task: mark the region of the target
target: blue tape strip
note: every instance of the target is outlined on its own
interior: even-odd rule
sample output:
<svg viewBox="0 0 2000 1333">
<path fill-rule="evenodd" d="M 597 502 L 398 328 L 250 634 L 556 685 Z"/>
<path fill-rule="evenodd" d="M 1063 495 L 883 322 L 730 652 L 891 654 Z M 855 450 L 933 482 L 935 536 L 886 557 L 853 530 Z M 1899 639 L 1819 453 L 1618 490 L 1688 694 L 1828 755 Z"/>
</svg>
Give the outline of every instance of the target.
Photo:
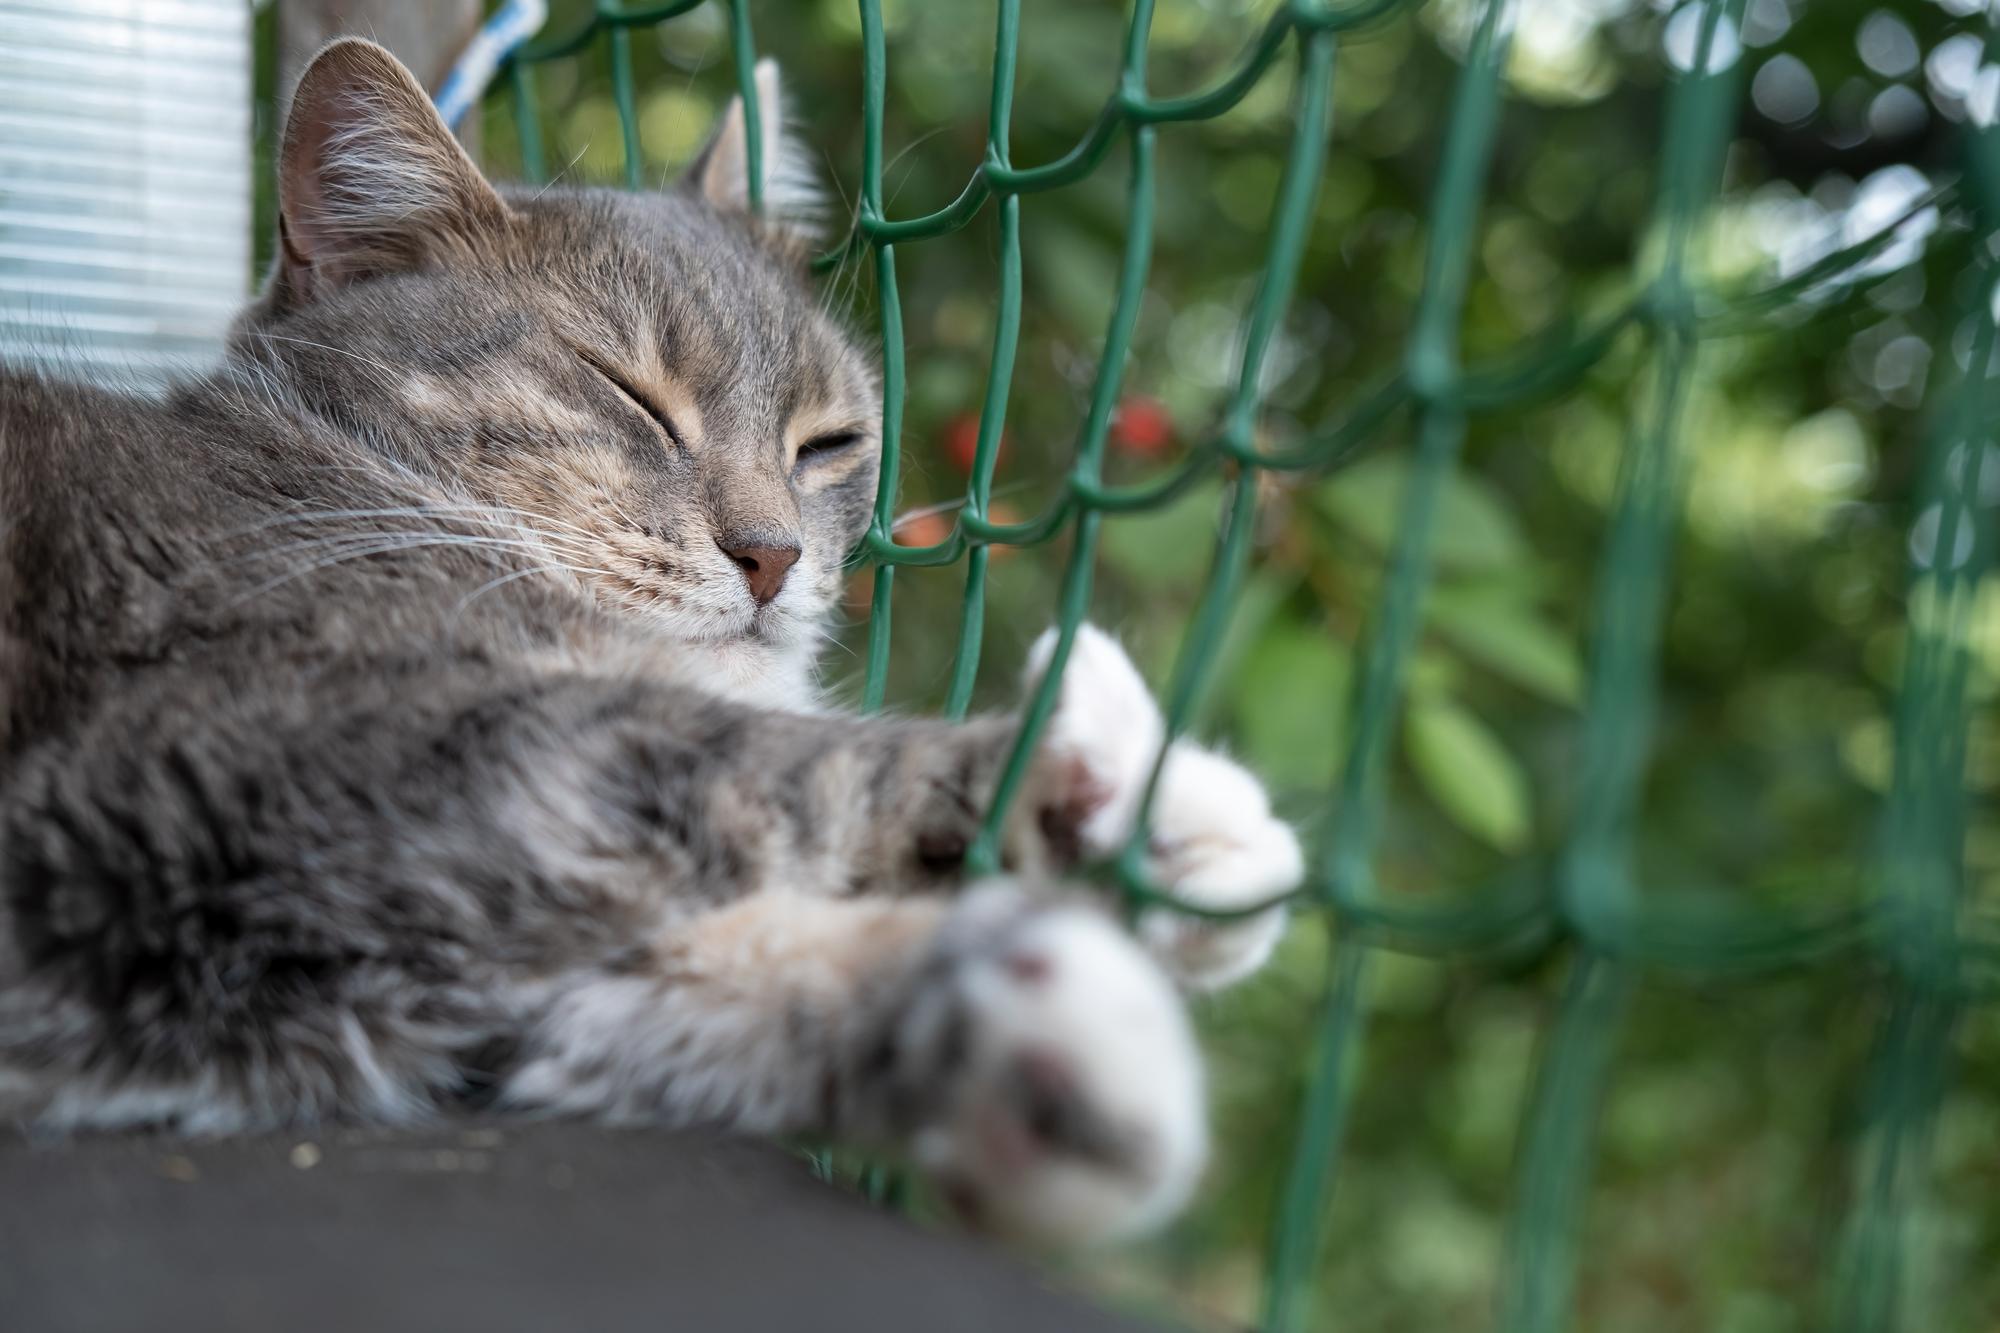
<svg viewBox="0 0 2000 1333">
<path fill-rule="evenodd" d="M 473 36 L 434 98 L 441 117 L 455 129 L 489 85 L 505 58 L 540 30 L 547 18 L 547 0 L 508 0 Z"/>
</svg>

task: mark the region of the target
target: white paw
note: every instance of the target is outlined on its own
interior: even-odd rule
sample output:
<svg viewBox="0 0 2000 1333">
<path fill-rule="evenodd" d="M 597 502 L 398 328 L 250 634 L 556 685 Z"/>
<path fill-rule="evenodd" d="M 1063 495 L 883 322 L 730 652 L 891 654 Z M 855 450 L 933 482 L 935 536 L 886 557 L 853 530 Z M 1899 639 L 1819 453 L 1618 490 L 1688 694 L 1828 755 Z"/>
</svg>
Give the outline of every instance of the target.
<svg viewBox="0 0 2000 1333">
<path fill-rule="evenodd" d="M 1168 753 L 1152 812 L 1145 866 L 1150 881 L 1191 906 L 1227 911 L 1263 902 L 1298 885 L 1304 874 L 1302 851 L 1290 827 L 1273 816 L 1263 786 L 1246 769 L 1222 755 L 1177 740 Z M 1075 817 L 1085 853 L 1100 856 L 1116 853 L 1129 836 L 1164 733 L 1164 722 L 1138 671 L 1113 639 L 1088 624 L 1079 628 L 1040 752 L 1053 803 Z M 1182 983 L 1204 989 L 1224 985 L 1251 973 L 1267 959 L 1285 928 L 1285 908 L 1276 907 L 1245 917 L 1214 921 L 1155 907 L 1140 914 L 1139 933 Z M 1054 629 L 1043 634 L 1029 654 L 1029 687 L 1047 670 L 1056 641 Z"/>
<path fill-rule="evenodd" d="M 953 991 L 949 1005 L 931 1008 L 954 1015 L 957 1060 L 941 1113 L 912 1141 L 913 1156 L 968 1223 L 1005 1234 L 1068 1244 L 1127 1238 L 1161 1225 L 1185 1205 L 1206 1157 L 1206 1125 L 1199 1053 L 1181 1002 L 1156 965 L 1100 911 L 1086 904 L 1034 904 L 1003 884 L 983 887 L 967 898 L 947 930 L 953 965 L 940 983 Z"/>
<path fill-rule="evenodd" d="M 1191 906 L 1231 910 L 1266 901 L 1296 887 L 1304 876 L 1303 854 L 1293 829 L 1272 814 L 1263 787 L 1245 768 L 1222 756 L 1178 741 L 1170 750 L 1155 803 L 1145 862 L 1148 878 Z M 1222 987 L 1246 976 L 1265 963 L 1286 929 L 1286 910 L 1282 906 L 1229 920 L 1209 920 L 1166 909 L 1150 909 L 1139 915 L 1138 932 L 1170 964 L 1183 983 L 1202 988 Z"/>
</svg>

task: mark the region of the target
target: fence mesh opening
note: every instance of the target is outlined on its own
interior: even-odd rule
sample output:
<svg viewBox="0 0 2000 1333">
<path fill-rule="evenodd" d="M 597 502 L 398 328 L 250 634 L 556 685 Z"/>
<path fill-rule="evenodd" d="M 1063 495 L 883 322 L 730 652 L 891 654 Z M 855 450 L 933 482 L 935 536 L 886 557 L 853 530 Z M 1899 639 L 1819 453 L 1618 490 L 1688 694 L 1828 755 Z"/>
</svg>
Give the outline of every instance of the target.
<svg viewBox="0 0 2000 1333">
<path fill-rule="evenodd" d="M 1650 880 L 1634 848 L 1656 717 L 1658 668 L 1674 541 L 1683 516 L 1689 398 L 1704 347 L 1717 337 L 1767 325 L 1864 272 L 1919 212 L 1949 205 L 1990 234 L 2000 140 L 1975 120 L 1962 128 L 1962 173 L 1851 244 L 1768 286 L 1712 291 L 1700 280 L 1690 247 L 1719 186 L 1745 77 L 1738 39 L 1746 0 L 1689 0 L 1683 53 L 1664 96 L 1654 199 L 1627 301 L 1496 361 L 1467 363 L 1459 342 L 1516 16 L 1514 0 L 1476 2 L 1435 174 L 1421 287 L 1398 368 L 1310 438 L 1274 447 L 1258 431 L 1270 355 L 1296 284 L 1330 150 L 1336 51 L 1346 36 L 1413 6 L 1406 0 L 1286 0 L 1246 40 L 1240 64 L 1203 92 L 1161 97 L 1147 83 L 1152 0 L 1132 3 L 1114 92 L 1071 150 L 1045 163 L 1016 165 L 1009 140 L 1022 22 L 1020 0 L 999 0 L 984 159 L 951 204 L 922 216 L 896 216 L 885 194 L 884 94 L 889 78 L 881 0 L 859 0 L 864 136 L 857 219 L 820 268 L 860 258 L 873 267 L 884 378 L 884 445 L 876 517 L 854 560 L 873 571 L 863 707 L 885 703 L 899 569 L 963 565 L 963 593 L 945 711 L 961 716 L 974 697 L 994 549 L 1065 541 L 1055 669 L 1031 702 L 972 864 L 993 870 L 997 832 L 1053 701 L 1052 686 L 1089 605 L 1105 526 L 1171 504 L 1202 482 L 1222 481 L 1219 533 L 1163 701 L 1171 737 L 1190 726 L 1244 589 L 1265 473 L 1333 470 L 1399 431 L 1411 444 L 1386 559 L 1345 699 L 1345 743 L 1308 883 L 1293 895 L 1306 928 L 1329 932 L 1328 978 L 1286 1182 L 1270 1236 L 1262 1323 L 1272 1331 L 1303 1327 L 1368 1019 L 1363 986 L 1385 952 L 1467 958 L 1537 935 L 1568 943 L 1568 979 L 1527 1103 L 1500 1282 L 1500 1328 L 1558 1329 L 1572 1305 L 1580 1215 L 1612 1053 L 1637 977 L 1653 971 L 1770 975 L 1793 968 L 1868 970 L 1887 978 L 1894 998 L 1873 1050 L 1869 1116 L 1847 1215 L 1822 1263 L 1828 1327 L 1877 1330 L 1895 1324 L 1934 1113 L 1944 1094 L 1957 1020 L 1994 991 L 2000 934 L 1964 893 L 1969 644 L 1976 592 L 1993 558 L 1997 450 L 1979 447 L 1996 412 L 1996 256 L 1979 243 L 1954 295 L 1973 335 L 1934 389 L 1908 552 L 1906 644 L 1896 691 L 1892 769 L 1864 894 L 1855 901 L 1779 908 Z M 1441 521 L 1469 418 L 1563 395 L 1620 345 L 1638 342 L 1646 365 L 1628 418 L 1588 631 L 1589 661 L 1573 752 L 1578 796 L 1552 849 L 1444 902 L 1385 894 L 1375 876 L 1387 760 L 1423 622 Z M 1267 248 L 1242 320 L 1234 384 L 1214 432 L 1169 467 L 1137 484 L 1108 484 L 1104 459 L 1148 276 L 1161 190 L 1156 146 L 1173 125 L 1223 116 L 1285 60 L 1296 64 L 1290 145 L 1269 209 Z M 1123 146 L 1125 244 L 1085 413 L 1060 491 L 1038 515 L 1002 522 L 993 485 L 1023 319 L 1022 205 L 1030 196 L 1082 183 Z M 921 547 L 896 542 L 907 364 L 897 264 L 910 247 L 965 227 L 992 209 L 999 267 L 991 354 L 963 506 L 946 538 Z M 697 10 L 702 0 L 627 6 L 600 0 L 588 21 L 519 49 L 501 78 L 529 179 L 550 178 L 534 78 L 539 65 L 579 55 L 607 60 L 629 186 L 642 183 L 634 32 Z M 750 109 L 753 198 L 758 174 L 750 4 L 725 5 L 736 79 Z M 1102 869 L 1133 906 L 1180 906 L 1141 875 L 1145 820 L 1122 857 Z"/>
</svg>

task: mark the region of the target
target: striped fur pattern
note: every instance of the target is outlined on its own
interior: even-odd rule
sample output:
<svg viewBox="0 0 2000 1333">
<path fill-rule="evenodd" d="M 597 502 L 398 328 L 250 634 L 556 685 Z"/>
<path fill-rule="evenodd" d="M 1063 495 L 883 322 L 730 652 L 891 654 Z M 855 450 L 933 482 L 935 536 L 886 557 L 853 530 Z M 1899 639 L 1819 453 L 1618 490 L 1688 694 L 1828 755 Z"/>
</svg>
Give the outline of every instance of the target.
<svg viewBox="0 0 2000 1333">
<path fill-rule="evenodd" d="M 1013 736 L 1010 720 L 853 719 L 820 706 L 811 671 L 849 550 L 873 503 L 881 412 L 875 370 L 805 284 L 795 214 L 766 224 L 744 211 L 740 107 L 681 185 L 653 195 L 495 189 L 478 176 L 403 69 L 378 46 L 343 40 L 318 56 L 296 94 L 281 166 L 282 255 L 219 371 L 151 401 L 0 370 L 0 1115 L 47 1132 L 145 1126 L 208 1134 L 336 1120 L 412 1123 L 475 1107 L 839 1138 L 913 1160 L 972 1222 L 1070 1240 L 1129 1234 L 1168 1217 L 1192 1191 L 1205 1151 L 1200 1068 L 1176 986 L 1228 982 L 1262 961 L 1283 923 L 1275 911 L 1214 927 L 1151 917 L 1130 934 L 1061 877 L 1123 842 L 1160 737 L 1159 713 L 1116 643 L 1087 628 L 1075 644 L 1052 726 L 1006 832 L 1007 880 L 966 888 L 961 864 Z M 1251 902 L 1297 879 L 1299 849 L 1250 776 L 1222 757 L 1179 745 L 1170 756 L 1150 868 L 1209 907 Z M 759 71 L 760 112 L 772 135 L 783 122 L 776 71 Z M 779 205 L 801 199 L 786 167 Z"/>
</svg>

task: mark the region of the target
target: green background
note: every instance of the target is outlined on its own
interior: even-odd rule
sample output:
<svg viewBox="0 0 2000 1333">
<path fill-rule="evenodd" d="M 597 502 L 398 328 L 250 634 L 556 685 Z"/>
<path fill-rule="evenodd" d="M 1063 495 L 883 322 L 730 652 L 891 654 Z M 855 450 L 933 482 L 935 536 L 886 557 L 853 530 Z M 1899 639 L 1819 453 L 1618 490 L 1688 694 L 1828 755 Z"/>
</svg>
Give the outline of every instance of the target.
<svg viewBox="0 0 2000 1333">
<path fill-rule="evenodd" d="M 1819 914 L 1877 903 L 1896 696 L 1910 642 L 1912 516 L 1923 511 L 1924 458 L 1985 304 L 1969 213 L 1951 203 L 1921 250 L 1699 343 L 1677 433 L 1685 514 L 1672 527 L 1652 723 L 1630 831 L 1637 893 Z M 1950 1072 L 1912 1182 L 1895 1181 L 1905 1262 L 1894 1307 L 1872 1305 L 1848 1246 L 1883 1188 L 1870 1178 L 1890 1102 L 1883 1053 L 1917 1046 L 1880 948 L 1742 978 L 1695 965 L 1648 969 L 1615 1001 L 1602 1086 L 1551 1158 L 1587 1158 L 1591 1174 L 1566 1231 L 1577 1243 L 1573 1322 L 1584 1329 L 2000 1328 L 2000 1018 L 1976 1004 L 1957 1011 L 1945 1044 Z M 1595 796 L 1583 708 L 1593 619 L 1627 439 L 1653 408 L 1660 343 L 1629 328 L 1562 390 L 1471 414 L 1460 468 L 1441 484 L 1431 589 L 1385 738 L 1372 890 L 1392 904 L 1467 904 L 1538 890 Z M 1352 1104 L 1297 1326 L 1380 1330 L 1539 1322 L 1546 1313 L 1509 1280 L 1509 1220 L 1537 1179 L 1528 1133 L 1538 1074 L 1579 969 L 1570 932 L 1532 932 L 1506 946 L 1436 959 L 1382 950 L 1353 972 Z M 1456 333 L 1473 365 L 1597 327 L 1661 264 L 1668 30 L 1675 13 L 1625 0 L 1529 0 L 1506 65 L 1481 206 L 1458 242 L 1469 276 Z M 1267 360 L 1253 443 L 1277 451 L 1316 440 L 1401 367 L 1416 326 L 1449 113 L 1480 4 L 1434 0 L 1341 40 L 1332 83 L 1332 127 L 1296 292 Z M 1963 112 L 1921 62 L 1985 22 L 1929 2 L 1756 2 L 1730 80 L 1751 86 L 1778 52 L 1810 71 L 1817 106 L 1781 122 L 1753 96 L 1730 101 L 1718 200 L 1684 240 L 1694 282 L 1727 293 L 1765 284 L 1815 236 L 1836 233 L 1861 181 L 1900 165 L 1942 181 L 1963 163 Z M 1351 728 L 1346 707 L 1412 470 L 1411 418 L 1399 416 L 1333 466 L 1257 475 L 1252 559 L 1193 727 L 1262 771 L 1309 839 L 1325 848 Z M 1142 483 L 1210 445 L 1227 409 L 1297 110 L 1291 48 L 1228 114 L 1158 132 L 1153 254 L 1103 462 L 1108 481 Z M 1137 1251 L 1077 1260 L 1079 1281 L 1202 1326 L 1231 1327 L 1259 1317 L 1270 1231 L 1321 1029 L 1330 933 L 1302 919 L 1267 974 L 1201 1006 L 1218 1106 L 1218 1162 L 1202 1205 L 1168 1236 Z M 1033 516 L 1059 495 L 1077 448 L 1125 250 L 1128 146 L 1121 137 L 1095 173 L 1020 201 L 1021 331 L 988 518 Z M 898 513 L 961 501 L 993 348 L 1005 235 L 991 202 L 965 229 L 895 250 L 909 364 Z M 884 2 L 883 205 L 895 219 L 943 208 L 986 154 L 995 11 L 974 0 Z M 1118 630 L 1163 688 L 1210 567 L 1226 494 L 1214 470 L 1167 506 L 1105 522 L 1091 617 Z M 1017 166 L 1054 161 L 1080 140 L 1116 87 L 1127 16 L 1113 4 L 1027 0 L 1009 145 Z M 801 124 L 851 215 L 862 178 L 862 27 L 852 0 L 752 5 L 758 51 L 779 56 Z M 736 80 L 726 8 L 710 5 L 628 35 L 643 180 L 664 181 L 701 143 Z M 1963 594 L 1964 714 L 1963 915 L 1987 922 L 2000 895 L 2000 585 L 1991 579 Z M 627 161 L 604 35 L 533 71 L 545 160 L 572 182 L 622 182 Z M 977 706 L 1006 706 L 1026 644 L 1052 619 L 1072 534 L 992 553 Z M 897 573 L 886 702 L 916 712 L 944 703 L 965 590 L 962 563 Z M 1164 1 L 1153 24 L 1147 79 L 1158 96 L 1203 88 L 1235 66 L 1271 12 L 1264 0 Z M 880 309 L 872 257 L 858 249 L 824 279 L 829 299 L 870 330 Z M 860 699 L 871 574 L 859 571 L 831 676 Z M 496 175 L 520 162 L 514 107 L 503 83 L 481 126 Z M 950 532 L 947 510 L 896 530 L 912 546 Z M 551 34 L 587 23 L 591 6 L 557 0 Z"/>
</svg>

